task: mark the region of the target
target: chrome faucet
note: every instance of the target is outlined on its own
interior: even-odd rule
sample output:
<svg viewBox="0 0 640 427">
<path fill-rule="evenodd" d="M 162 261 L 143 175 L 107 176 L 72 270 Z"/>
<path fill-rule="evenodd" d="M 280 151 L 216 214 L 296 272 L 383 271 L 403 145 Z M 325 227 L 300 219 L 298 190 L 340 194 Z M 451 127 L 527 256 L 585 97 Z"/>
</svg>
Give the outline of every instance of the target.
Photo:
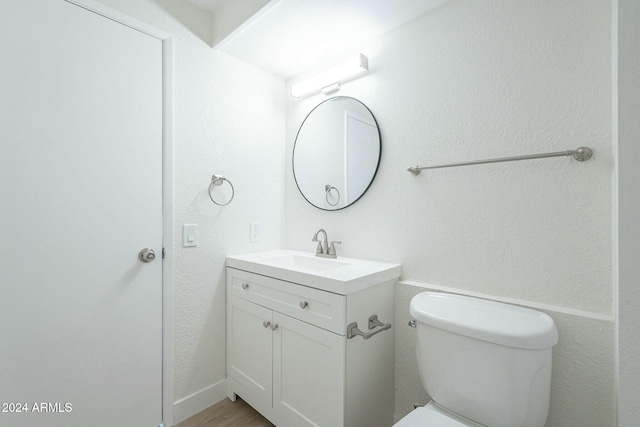
<svg viewBox="0 0 640 427">
<path fill-rule="evenodd" d="M 318 242 L 316 250 L 316 256 L 320 257 L 331 258 L 337 258 L 335 246 L 336 243 L 341 244 L 341 241 L 331 241 L 331 244 L 329 245 L 328 237 L 326 231 L 323 229 L 318 229 L 315 233 L 312 239 L 313 242 Z M 318 240 L 318 236 L 321 232 L 325 236 L 322 242 Z"/>
</svg>

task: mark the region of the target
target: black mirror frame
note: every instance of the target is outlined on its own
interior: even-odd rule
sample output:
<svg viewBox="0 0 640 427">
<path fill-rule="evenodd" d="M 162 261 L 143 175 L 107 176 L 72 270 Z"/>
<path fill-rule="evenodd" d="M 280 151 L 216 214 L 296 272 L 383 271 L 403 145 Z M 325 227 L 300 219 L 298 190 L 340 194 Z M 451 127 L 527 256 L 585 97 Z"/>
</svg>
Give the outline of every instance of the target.
<svg viewBox="0 0 640 427">
<path fill-rule="evenodd" d="M 335 96 L 325 100 L 316 105 L 307 115 L 301 124 L 295 138 L 291 161 L 292 169 L 296 185 L 300 193 L 308 203 L 318 209 L 330 212 L 344 209 L 352 205 L 362 198 L 362 197 L 370 188 L 378 172 L 382 155 L 382 140 L 379 126 L 375 117 L 369 108 L 361 101 L 355 98 L 346 96 Z M 301 189 L 296 176 L 294 161 L 296 148 L 301 131 L 304 125 L 307 120 L 315 110 L 325 103 L 330 101 L 334 101 L 339 98 L 346 99 L 350 99 L 355 101 L 362 105 L 369 113 L 375 124 L 377 132 L 379 145 L 379 152 L 375 170 L 367 186 L 358 197 L 350 203 L 342 207 L 334 209 L 327 209 L 316 205 L 307 198 Z"/>
</svg>

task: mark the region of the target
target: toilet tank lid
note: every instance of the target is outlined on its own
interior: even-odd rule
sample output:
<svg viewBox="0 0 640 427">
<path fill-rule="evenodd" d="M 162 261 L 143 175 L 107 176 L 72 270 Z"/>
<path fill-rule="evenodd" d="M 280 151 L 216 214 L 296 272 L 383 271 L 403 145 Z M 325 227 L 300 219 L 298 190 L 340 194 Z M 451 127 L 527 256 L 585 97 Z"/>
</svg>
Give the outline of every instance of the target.
<svg viewBox="0 0 640 427">
<path fill-rule="evenodd" d="M 418 321 L 445 330 L 462 335 L 510 347 L 533 350 L 551 348 L 559 341 L 556 326 L 552 318 L 545 313 L 517 306 L 477 298 L 438 292 L 423 292 L 412 298 L 410 305 L 410 314 Z"/>
</svg>

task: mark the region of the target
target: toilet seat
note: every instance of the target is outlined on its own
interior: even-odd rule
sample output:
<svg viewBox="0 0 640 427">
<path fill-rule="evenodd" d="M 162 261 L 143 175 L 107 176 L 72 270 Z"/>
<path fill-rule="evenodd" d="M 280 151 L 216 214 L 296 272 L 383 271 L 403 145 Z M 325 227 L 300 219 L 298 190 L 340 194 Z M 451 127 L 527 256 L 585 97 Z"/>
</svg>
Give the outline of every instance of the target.
<svg viewBox="0 0 640 427">
<path fill-rule="evenodd" d="M 399 421 L 392 427 L 482 427 L 481 425 L 461 418 L 447 412 L 436 405 L 432 402 L 423 407 L 417 408 Z"/>
</svg>

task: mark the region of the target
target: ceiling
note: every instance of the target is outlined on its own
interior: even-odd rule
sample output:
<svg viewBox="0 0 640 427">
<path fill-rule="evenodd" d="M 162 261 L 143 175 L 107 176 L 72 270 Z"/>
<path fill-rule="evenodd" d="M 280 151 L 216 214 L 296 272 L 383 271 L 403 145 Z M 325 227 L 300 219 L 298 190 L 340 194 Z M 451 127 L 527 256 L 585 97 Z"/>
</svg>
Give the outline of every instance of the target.
<svg viewBox="0 0 640 427">
<path fill-rule="evenodd" d="M 336 58 L 355 52 L 373 38 L 423 14 L 448 0 L 272 0 L 233 31 L 214 47 L 255 65 L 282 78 L 287 79 L 305 72 L 332 65 Z M 223 6 L 231 4 L 234 0 L 188 0 L 193 3 L 213 11 L 222 10 Z"/>
<path fill-rule="evenodd" d="M 214 13 L 220 8 L 224 6 L 225 4 L 230 3 L 235 0 L 187 0 L 191 3 L 201 8 L 209 11 Z"/>
</svg>

